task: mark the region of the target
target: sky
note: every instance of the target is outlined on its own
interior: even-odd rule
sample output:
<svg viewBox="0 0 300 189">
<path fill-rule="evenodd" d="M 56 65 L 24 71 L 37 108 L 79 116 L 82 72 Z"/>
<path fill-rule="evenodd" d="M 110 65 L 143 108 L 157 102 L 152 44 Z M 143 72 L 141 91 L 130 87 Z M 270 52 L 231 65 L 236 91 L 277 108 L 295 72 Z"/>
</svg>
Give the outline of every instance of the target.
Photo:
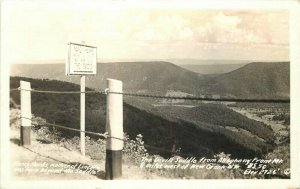
<svg viewBox="0 0 300 189">
<path fill-rule="evenodd" d="M 289 61 L 289 12 L 285 9 L 209 9 L 191 7 L 155 6 L 143 7 L 126 6 L 120 1 L 112 3 L 93 3 L 97 1 L 86 1 L 90 3 L 77 3 L 77 1 L 54 1 L 14 0 L 4 2 L 2 6 L 2 37 L 7 60 L 11 63 L 48 63 L 52 61 L 59 61 L 64 62 L 67 54 L 67 42 L 80 43 L 84 41 L 85 44 L 97 47 L 97 57 L 100 62 L 113 59 L 211 59 L 285 61 Z"/>
</svg>

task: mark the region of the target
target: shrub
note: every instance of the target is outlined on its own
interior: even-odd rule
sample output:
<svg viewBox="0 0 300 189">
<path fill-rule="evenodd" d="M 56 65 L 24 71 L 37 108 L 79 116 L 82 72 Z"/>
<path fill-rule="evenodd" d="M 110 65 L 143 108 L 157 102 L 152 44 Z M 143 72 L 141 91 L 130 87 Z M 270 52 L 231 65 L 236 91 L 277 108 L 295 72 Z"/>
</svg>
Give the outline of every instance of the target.
<svg viewBox="0 0 300 189">
<path fill-rule="evenodd" d="M 137 165 L 141 162 L 142 157 L 148 157 L 149 155 L 147 152 L 147 150 L 144 145 L 143 137 L 140 133 L 136 136 L 136 140 L 130 140 L 129 135 L 125 133 L 124 134 L 124 144 L 123 153 L 126 158 L 126 161 L 129 161 Z"/>
</svg>

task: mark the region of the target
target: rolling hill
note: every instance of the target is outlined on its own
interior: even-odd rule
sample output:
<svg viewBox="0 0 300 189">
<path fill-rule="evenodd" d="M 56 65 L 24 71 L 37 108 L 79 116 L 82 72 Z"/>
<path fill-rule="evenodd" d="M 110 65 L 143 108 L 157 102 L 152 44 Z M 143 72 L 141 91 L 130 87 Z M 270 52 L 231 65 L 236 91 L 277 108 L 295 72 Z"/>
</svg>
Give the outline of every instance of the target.
<svg viewBox="0 0 300 189">
<path fill-rule="evenodd" d="M 102 89 L 106 88 L 106 78 L 112 78 L 124 81 L 124 91 L 131 92 L 158 94 L 165 94 L 170 90 L 187 93 L 195 95 L 215 95 L 228 97 L 253 98 L 285 98 L 289 97 L 289 62 L 269 63 L 251 63 L 228 73 L 210 76 L 212 75 L 205 76 L 185 69 L 168 62 L 122 62 L 118 63 L 98 63 L 96 76 L 88 76 L 86 82 L 86 86 L 96 89 Z M 64 71 L 64 64 L 46 64 L 40 65 L 36 64 L 12 65 L 11 72 L 11 76 L 20 76 L 34 78 L 45 78 L 66 81 L 79 84 L 79 76 L 65 76 Z"/>
<path fill-rule="evenodd" d="M 102 89 L 106 88 L 106 78 L 112 78 L 122 80 L 124 83 L 124 90 L 131 91 L 147 91 L 151 90 L 155 93 L 164 94 L 168 90 L 174 89 L 190 93 L 196 93 L 201 83 L 199 79 L 202 77 L 195 73 L 191 72 L 173 64 L 166 62 L 122 62 L 118 63 L 98 63 L 97 68 L 97 76 L 88 76 L 86 82 L 86 86 L 97 89 L 101 88 Z M 18 76 L 34 78 L 45 78 L 66 81 L 79 84 L 79 76 L 65 76 L 64 68 L 64 64 L 45 64 L 41 65 L 35 64 L 21 64 L 17 65 L 13 65 L 11 69 L 11 76 Z"/>
<path fill-rule="evenodd" d="M 285 98 L 289 97 L 290 91 L 290 70 L 289 63 L 285 62 L 281 62 L 277 63 L 251 63 L 231 72 L 225 74 L 219 75 L 213 78 L 208 82 L 206 87 L 206 91 L 213 94 L 219 94 L 223 96 L 229 95 L 230 96 L 234 96 L 260 98 Z"/>
</svg>

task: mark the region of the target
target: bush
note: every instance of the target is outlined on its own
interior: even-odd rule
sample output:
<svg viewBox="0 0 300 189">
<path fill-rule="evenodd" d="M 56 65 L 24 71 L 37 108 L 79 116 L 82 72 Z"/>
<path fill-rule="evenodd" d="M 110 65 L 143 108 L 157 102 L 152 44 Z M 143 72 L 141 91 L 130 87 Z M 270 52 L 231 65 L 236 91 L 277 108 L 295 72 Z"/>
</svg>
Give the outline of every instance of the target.
<svg viewBox="0 0 300 189">
<path fill-rule="evenodd" d="M 125 132 L 124 134 L 124 144 L 123 153 L 126 158 L 125 162 L 131 162 L 137 165 L 141 162 L 142 157 L 148 157 L 149 155 L 147 152 L 147 150 L 144 145 L 143 137 L 140 133 L 136 136 L 136 140 L 130 140 L 129 135 L 128 136 Z"/>
</svg>

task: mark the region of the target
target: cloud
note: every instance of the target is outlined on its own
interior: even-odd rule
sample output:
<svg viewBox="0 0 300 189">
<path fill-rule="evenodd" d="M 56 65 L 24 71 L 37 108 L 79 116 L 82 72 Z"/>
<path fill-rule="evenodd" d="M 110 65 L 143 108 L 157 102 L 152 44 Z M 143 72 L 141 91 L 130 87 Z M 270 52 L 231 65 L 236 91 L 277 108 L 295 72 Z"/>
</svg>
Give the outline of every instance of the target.
<svg viewBox="0 0 300 189">
<path fill-rule="evenodd" d="M 240 26 L 243 21 L 243 19 L 237 15 L 234 16 L 230 15 L 226 15 L 222 12 L 220 12 L 210 19 L 202 26 L 198 26 L 197 31 L 197 41 L 200 42 L 223 43 L 249 43 L 247 44 L 256 43 L 266 43 L 269 41 L 263 37 L 259 31 L 258 32 L 254 30 L 241 27 Z"/>
<path fill-rule="evenodd" d="M 170 43 L 182 40 L 189 40 L 193 39 L 193 29 L 189 28 L 186 20 L 179 16 L 173 15 L 163 15 L 155 18 L 152 22 L 145 25 L 145 28 L 141 28 L 137 31 L 132 32 L 132 39 L 136 40 L 155 41 L 159 43 L 159 41 L 164 42 L 168 42 Z"/>
<path fill-rule="evenodd" d="M 131 40 L 143 41 L 151 44 L 158 43 L 156 44 L 163 43 L 175 44 L 179 41 L 190 41 L 192 40 L 198 43 L 219 43 L 264 44 L 288 44 L 288 30 L 287 25 L 284 21 L 285 18 L 281 18 L 280 15 L 269 14 L 268 12 L 261 14 L 263 13 L 250 14 L 252 11 L 242 14 L 238 12 L 234 15 L 234 11 L 214 11 L 206 13 L 207 12 L 197 14 L 193 13 L 191 17 L 188 13 L 176 12 L 169 12 L 157 14 L 151 14 L 151 11 L 146 12 L 130 15 L 132 16 L 127 17 L 126 26 L 122 23 L 125 28 L 127 37 Z M 281 20 L 281 22 L 273 22 L 277 19 Z M 276 28 L 276 30 L 272 32 L 272 28 Z"/>
<path fill-rule="evenodd" d="M 237 26 L 241 21 L 241 19 L 237 16 L 228 16 L 224 15 L 224 13 L 223 12 L 219 12 L 216 16 L 214 16 L 212 21 L 213 23 L 213 25 L 217 26 L 221 29 L 227 30 L 229 29 L 236 28 Z"/>
</svg>

